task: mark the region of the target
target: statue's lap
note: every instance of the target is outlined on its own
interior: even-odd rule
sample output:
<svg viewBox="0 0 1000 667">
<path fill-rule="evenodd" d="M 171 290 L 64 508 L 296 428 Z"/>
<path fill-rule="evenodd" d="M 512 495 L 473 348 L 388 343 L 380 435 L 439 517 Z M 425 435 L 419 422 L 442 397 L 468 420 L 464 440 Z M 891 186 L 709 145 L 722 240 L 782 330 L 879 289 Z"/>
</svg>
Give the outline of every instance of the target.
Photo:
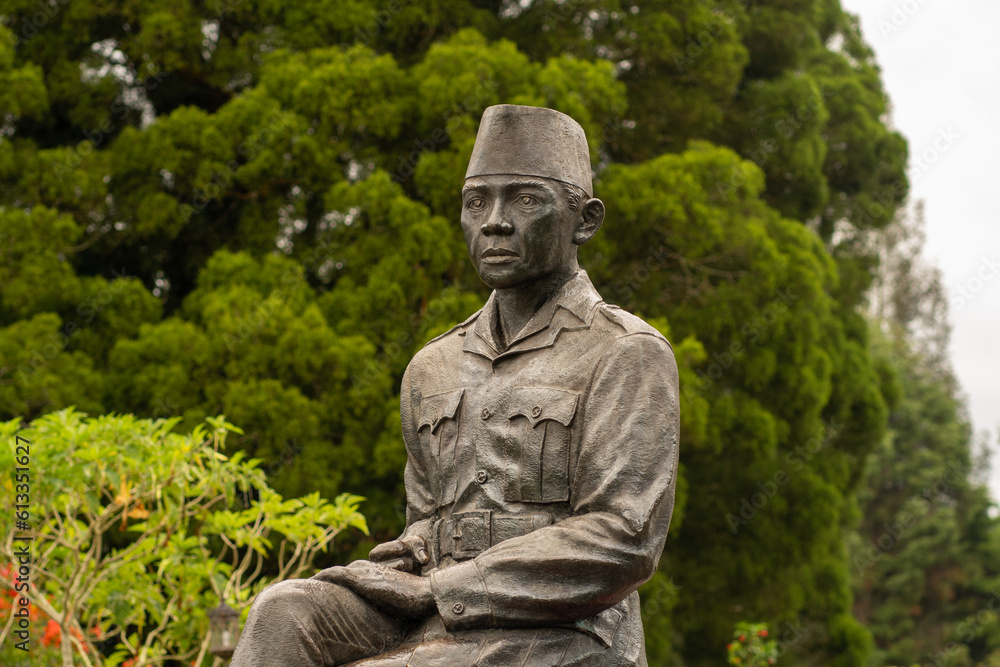
<svg viewBox="0 0 1000 667">
<path fill-rule="evenodd" d="M 575 630 L 561 628 L 482 630 L 448 633 L 437 623 L 431 622 L 410 635 L 399 648 L 379 656 L 351 663 L 348 667 L 501 667 L 516 665 L 526 667 L 595 667 L 603 662 L 607 650 L 598 640 L 586 633 Z"/>
</svg>

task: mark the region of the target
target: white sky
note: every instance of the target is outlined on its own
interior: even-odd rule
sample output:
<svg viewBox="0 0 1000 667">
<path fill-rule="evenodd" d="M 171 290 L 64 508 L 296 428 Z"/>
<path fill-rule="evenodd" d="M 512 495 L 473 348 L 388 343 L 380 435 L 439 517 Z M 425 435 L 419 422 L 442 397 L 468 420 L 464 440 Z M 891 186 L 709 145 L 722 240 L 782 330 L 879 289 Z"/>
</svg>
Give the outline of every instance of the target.
<svg viewBox="0 0 1000 667">
<path fill-rule="evenodd" d="M 994 0 L 841 0 L 845 10 L 860 16 L 865 40 L 873 47 L 893 106 L 892 123 L 910 142 L 911 200 L 925 200 L 928 239 L 924 252 L 928 260 L 942 269 L 950 303 L 950 317 L 953 327 L 950 356 L 966 397 L 976 431 L 990 430 L 994 454 L 990 485 L 995 499 L 1000 499 L 1000 449 L 997 445 L 997 433 L 1000 428 L 1000 336 L 997 331 L 1000 321 L 1000 135 L 1000 4 Z M 944 138 L 935 143 L 942 132 L 954 137 L 950 146 Z M 927 160 L 923 166 L 916 163 L 924 153 Z"/>
</svg>

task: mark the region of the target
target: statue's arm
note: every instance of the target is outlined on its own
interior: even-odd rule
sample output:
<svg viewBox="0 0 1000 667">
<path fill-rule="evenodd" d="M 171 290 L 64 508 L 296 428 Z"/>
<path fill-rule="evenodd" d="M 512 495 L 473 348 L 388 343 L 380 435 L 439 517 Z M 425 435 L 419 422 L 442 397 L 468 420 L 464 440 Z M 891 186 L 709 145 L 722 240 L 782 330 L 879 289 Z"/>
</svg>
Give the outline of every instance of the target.
<svg viewBox="0 0 1000 667">
<path fill-rule="evenodd" d="M 593 616 L 623 599 L 654 574 L 667 534 L 672 511 L 678 458 L 679 402 L 677 367 L 668 342 L 647 332 L 620 337 L 609 349 L 597 370 L 583 407 L 581 443 L 570 481 L 574 516 L 528 534 L 502 542 L 473 559 L 431 574 L 431 587 L 439 613 L 450 630 L 485 627 L 509 627 L 565 623 Z"/>
</svg>

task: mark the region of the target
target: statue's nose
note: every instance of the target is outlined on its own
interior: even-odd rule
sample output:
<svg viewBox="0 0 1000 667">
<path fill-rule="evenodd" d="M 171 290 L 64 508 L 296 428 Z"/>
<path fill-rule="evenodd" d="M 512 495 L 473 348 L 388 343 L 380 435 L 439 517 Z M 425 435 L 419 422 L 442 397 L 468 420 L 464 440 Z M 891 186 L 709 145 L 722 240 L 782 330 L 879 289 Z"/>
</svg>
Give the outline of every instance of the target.
<svg viewBox="0 0 1000 667">
<path fill-rule="evenodd" d="M 482 234 L 486 236 L 497 235 L 511 235 L 514 231 L 514 227 L 511 223 L 504 219 L 502 215 L 497 211 L 495 211 L 481 227 Z"/>
</svg>

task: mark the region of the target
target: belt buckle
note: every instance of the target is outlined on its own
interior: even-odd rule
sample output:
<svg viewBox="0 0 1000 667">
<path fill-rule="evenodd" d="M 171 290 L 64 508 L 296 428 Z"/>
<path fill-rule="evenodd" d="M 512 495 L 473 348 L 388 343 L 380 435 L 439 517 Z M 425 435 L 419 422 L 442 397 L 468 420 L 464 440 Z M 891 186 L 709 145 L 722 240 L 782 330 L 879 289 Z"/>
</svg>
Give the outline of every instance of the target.
<svg viewBox="0 0 1000 667">
<path fill-rule="evenodd" d="M 445 527 L 451 529 L 451 534 L 442 536 L 442 543 L 452 544 L 451 553 L 453 559 L 460 560 L 473 558 L 491 546 L 491 510 L 479 510 L 460 513 L 453 515 L 452 520 L 445 523 Z"/>
</svg>

